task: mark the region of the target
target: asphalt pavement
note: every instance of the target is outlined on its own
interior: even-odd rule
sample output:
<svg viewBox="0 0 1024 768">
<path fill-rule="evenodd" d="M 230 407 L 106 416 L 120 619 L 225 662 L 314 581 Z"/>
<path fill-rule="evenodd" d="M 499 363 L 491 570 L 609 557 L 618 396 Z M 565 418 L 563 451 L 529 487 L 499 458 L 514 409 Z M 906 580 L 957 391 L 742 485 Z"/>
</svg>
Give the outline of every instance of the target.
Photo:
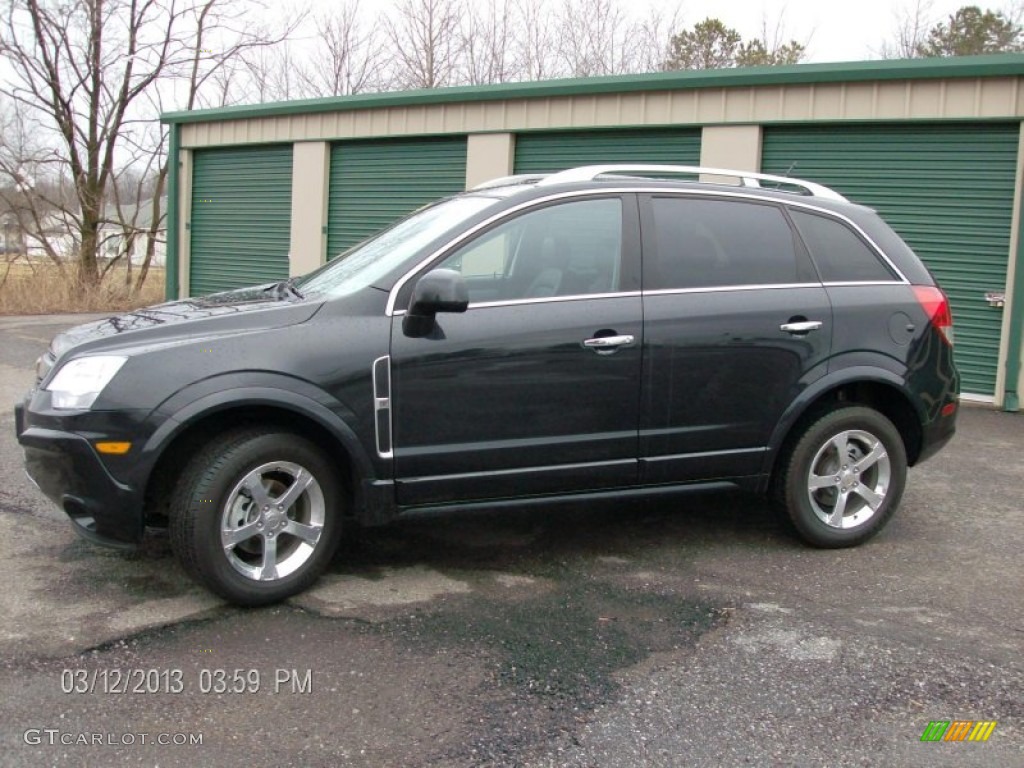
<svg viewBox="0 0 1024 768">
<path fill-rule="evenodd" d="M 165 537 L 153 533 L 137 554 L 102 550 L 83 541 L 22 474 L 10 406 L 33 381 L 32 364 L 54 333 L 79 318 L 0 318 L 0 447 L 0 765 L 374 766 L 1024 766 L 1024 578 L 1020 562 L 1024 533 L 1024 416 L 964 407 L 958 435 L 945 452 L 911 471 L 902 507 L 881 535 L 856 550 L 823 551 L 806 548 L 777 526 L 761 499 L 736 493 L 692 495 L 668 500 L 425 517 L 349 536 L 326 576 L 309 592 L 279 606 L 256 610 L 231 609 L 189 582 L 171 557 Z M 987 741 L 921 741 L 934 721 L 995 722 Z"/>
</svg>

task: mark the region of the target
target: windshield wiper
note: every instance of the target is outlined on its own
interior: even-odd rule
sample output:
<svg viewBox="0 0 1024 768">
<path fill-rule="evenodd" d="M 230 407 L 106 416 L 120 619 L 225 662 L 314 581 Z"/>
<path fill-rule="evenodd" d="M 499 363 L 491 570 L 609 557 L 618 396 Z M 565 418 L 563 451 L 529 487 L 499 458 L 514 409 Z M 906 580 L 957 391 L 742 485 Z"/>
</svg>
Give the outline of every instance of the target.
<svg viewBox="0 0 1024 768">
<path fill-rule="evenodd" d="M 295 285 L 298 275 L 274 284 L 267 289 L 273 293 L 274 298 L 281 299 L 287 295 L 291 295 L 300 299 L 304 298 L 304 294 L 297 289 Z"/>
</svg>

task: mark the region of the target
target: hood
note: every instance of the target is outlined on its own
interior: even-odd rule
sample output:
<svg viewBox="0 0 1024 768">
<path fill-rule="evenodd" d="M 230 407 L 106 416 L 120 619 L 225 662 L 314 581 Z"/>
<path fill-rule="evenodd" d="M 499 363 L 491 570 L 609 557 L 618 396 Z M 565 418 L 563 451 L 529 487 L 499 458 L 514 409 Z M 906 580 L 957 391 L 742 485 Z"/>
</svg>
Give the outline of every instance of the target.
<svg viewBox="0 0 1024 768">
<path fill-rule="evenodd" d="M 232 333 L 277 328 L 304 322 L 312 317 L 322 305 L 322 301 L 297 299 L 290 296 L 282 297 L 274 292 L 274 283 L 181 300 L 139 309 L 132 312 L 77 326 L 59 334 L 54 338 L 50 352 L 55 359 L 72 349 L 79 351 L 120 348 L 125 346 L 148 345 L 185 340 L 197 340 Z"/>
</svg>

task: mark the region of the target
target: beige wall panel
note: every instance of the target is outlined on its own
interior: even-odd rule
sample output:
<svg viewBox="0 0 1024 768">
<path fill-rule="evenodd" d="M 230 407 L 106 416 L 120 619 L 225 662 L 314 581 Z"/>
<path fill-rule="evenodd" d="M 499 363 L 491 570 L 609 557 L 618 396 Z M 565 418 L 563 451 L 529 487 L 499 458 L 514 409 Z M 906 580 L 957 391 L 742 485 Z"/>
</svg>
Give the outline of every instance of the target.
<svg viewBox="0 0 1024 768">
<path fill-rule="evenodd" d="M 182 148 L 232 144 L 301 140 L 324 140 L 428 134 L 487 132 L 649 125 L 680 125 L 820 120 L 868 120 L 1012 118 L 1024 117 L 1024 94 L 1018 77 L 917 81 L 724 88 L 642 93 L 585 95 L 499 102 L 472 102 L 464 104 L 403 106 L 370 110 L 190 124 L 182 126 Z"/>
<path fill-rule="evenodd" d="M 926 83 L 914 83 L 910 95 L 909 114 L 918 117 L 939 117 L 943 114 L 944 90 L 942 83 L 930 82 Z"/>
<path fill-rule="evenodd" d="M 751 119 L 758 121 L 778 119 L 782 111 L 782 105 L 784 101 L 784 87 L 768 87 L 754 90 Z"/>
<path fill-rule="evenodd" d="M 881 84 L 878 89 L 877 97 L 874 114 L 876 116 L 883 115 L 890 118 L 902 119 L 908 116 L 908 92 L 909 84 L 902 82 Z"/>
<path fill-rule="evenodd" d="M 721 168 L 756 172 L 760 170 L 762 130 L 760 125 L 716 125 L 702 128 L 700 163 L 703 167 Z M 736 178 L 721 179 L 727 183 L 737 183 Z"/>
<path fill-rule="evenodd" d="M 843 118 L 854 118 L 860 116 L 869 116 L 874 114 L 877 95 L 877 83 L 857 83 L 843 87 L 844 96 L 843 103 Z"/>
<path fill-rule="evenodd" d="M 493 133 L 491 134 L 469 134 L 467 142 L 466 183 L 467 189 L 489 180 L 512 174 L 514 165 L 514 133 Z"/>
<path fill-rule="evenodd" d="M 647 114 L 647 106 L 648 94 L 623 94 L 618 104 L 619 110 L 619 124 L 626 126 L 644 125 L 652 123 Z"/>
<path fill-rule="evenodd" d="M 754 90 L 750 88 L 739 88 L 725 90 L 723 122 L 729 122 L 749 120 L 753 110 L 753 98 Z"/>
<path fill-rule="evenodd" d="M 190 275 L 190 251 L 191 233 L 187 225 L 191 218 L 193 154 L 190 150 L 181 150 L 179 155 L 180 169 L 179 178 L 180 182 L 179 199 L 178 232 L 178 269 L 179 277 L 178 298 L 184 298 L 189 295 Z"/>
<path fill-rule="evenodd" d="M 502 128 L 508 125 L 509 106 L 509 102 L 487 102 L 482 105 L 484 111 L 485 117 L 481 124 L 488 130 L 494 130 Z"/>
<path fill-rule="evenodd" d="M 783 94 L 781 119 L 798 120 L 808 120 L 811 116 L 812 86 L 795 86 L 786 88 Z"/>
<path fill-rule="evenodd" d="M 959 114 L 972 115 L 976 114 L 978 85 L 976 80 L 966 80 L 962 81 L 948 81 L 946 87 L 946 112 L 950 114 Z"/>
<path fill-rule="evenodd" d="M 814 116 L 819 119 L 843 119 L 845 115 L 845 89 L 840 87 L 820 86 L 814 88 L 812 108 Z"/>
<path fill-rule="evenodd" d="M 699 123 L 719 121 L 722 113 L 723 94 L 722 89 L 709 89 L 694 92 L 695 102 L 693 114 L 691 122 Z"/>
<path fill-rule="evenodd" d="M 357 111 L 353 115 L 348 137 L 368 135 L 372 135 L 372 112 L 365 112 Z M 400 123 L 404 130 L 413 118 L 409 113 L 409 110 L 404 110 Z"/>
<path fill-rule="evenodd" d="M 991 117 L 1005 115 L 1011 112 L 1017 100 L 1013 84 L 1005 79 L 978 81 L 979 92 L 978 115 L 982 117 Z"/>
<path fill-rule="evenodd" d="M 461 119 L 467 124 L 478 125 L 482 126 L 486 125 L 486 116 L 485 104 L 481 103 L 471 103 L 463 106 L 462 110 Z"/>
<path fill-rule="evenodd" d="M 573 101 L 569 98 L 555 98 L 545 100 L 545 107 L 544 124 L 551 126 L 568 126 L 573 124 Z"/>
<path fill-rule="evenodd" d="M 325 231 L 330 157 L 330 145 L 326 142 L 296 142 L 293 148 L 293 164 L 289 274 L 293 276 L 304 274 L 320 266 L 325 261 L 326 243 Z"/>
<path fill-rule="evenodd" d="M 696 122 L 698 104 L 697 91 L 683 91 L 681 92 L 675 92 L 670 94 L 670 122 L 684 124 L 692 123 Z"/>
<path fill-rule="evenodd" d="M 368 132 L 373 135 L 389 135 L 403 132 L 398 121 L 393 119 L 395 116 L 393 110 L 376 110 L 370 113 L 371 117 L 369 124 Z"/>
<path fill-rule="evenodd" d="M 619 98 L 614 96 L 595 97 L 588 98 L 581 112 L 580 118 L 575 125 L 588 125 L 601 127 L 619 125 L 620 123 L 619 117 L 621 109 Z"/>
<path fill-rule="evenodd" d="M 645 113 L 648 121 L 654 124 L 665 124 L 671 122 L 672 102 L 671 94 L 664 92 L 648 93 L 645 100 Z"/>
<path fill-rule="evenodd" d="M 355 113 L 348 112 L 338 114 L 336 119 L 335 128 L 335 136 L 350 136 L 355 134 Z"/>
<path fill-rule="evenodd" d="M 525 127 L 527 123 L 527 102 L 524 100 L 515 100 L 504 103 L 505 109 L 505 124 L 509 127 L 515 126 L 520 127 Z"/>
<path fill-rule="evenodd" d="M 1002 326 L 999 332 L 999 365 L 995 373 L 995 405 L 1001 408 L 1007 394 L 1007 390 L 1016 391 L 1019 396 L 1024 388 L 1024 372 L 1018 371 L 1008 372 L 1007 359 L 1010 353 L 1010 322 L 1015 303 L 1024 300 L 1024 296 L 1014 296 L 1014 287 L 1018 269 L 1024 269 L 1024 265 L 1018 257 L 1021 235 L 1021 202 L 1024 197 L 1024 163 L 1020 163 L 1024 155 L 1024 123 L 1021 123 L 1020 136 L 1017 141 L 1017 172 L 1014 185 L 1014 216 L 1010 226 L 1010 259 L 1007 265 L 1007 284 L 1004 290 L 1007 297 L 1007 303 L 1002 309 Z"/>
</svg>

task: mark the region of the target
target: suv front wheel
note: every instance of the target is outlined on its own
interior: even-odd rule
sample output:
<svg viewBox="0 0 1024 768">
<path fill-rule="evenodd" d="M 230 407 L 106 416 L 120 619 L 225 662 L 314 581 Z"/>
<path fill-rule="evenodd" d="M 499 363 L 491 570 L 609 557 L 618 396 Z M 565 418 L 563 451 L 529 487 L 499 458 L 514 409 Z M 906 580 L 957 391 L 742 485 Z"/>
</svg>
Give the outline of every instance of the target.
<svg viewBox="0 0 1024 768">
<path fill-rule="evenodd" d="M 776 498 L 801 537 L 812 545 L 828 548 L 855 546 L 875 535 L 885 524 L 898 506 L 905 486 L 907 461 L 904 443 L 898 431 L 889 419 L 871 408 L 855 406 L 833 410 L 808 426 L 783 462 Z"/>
<path fill-rule="evenodd" d="M 172 547 L 188 574 L 221 596 L 237 604 L 253 606 L 271 603 L 298 593 L 313 583 L 330 561 L 338 541 L 342 492 L 335 469 L 316 445 L 294 433 L 250 427 L 232 432 L 215 440 L 191 460 L 183 472 L 171 501 L 170 534 Z"/>
</svg>

